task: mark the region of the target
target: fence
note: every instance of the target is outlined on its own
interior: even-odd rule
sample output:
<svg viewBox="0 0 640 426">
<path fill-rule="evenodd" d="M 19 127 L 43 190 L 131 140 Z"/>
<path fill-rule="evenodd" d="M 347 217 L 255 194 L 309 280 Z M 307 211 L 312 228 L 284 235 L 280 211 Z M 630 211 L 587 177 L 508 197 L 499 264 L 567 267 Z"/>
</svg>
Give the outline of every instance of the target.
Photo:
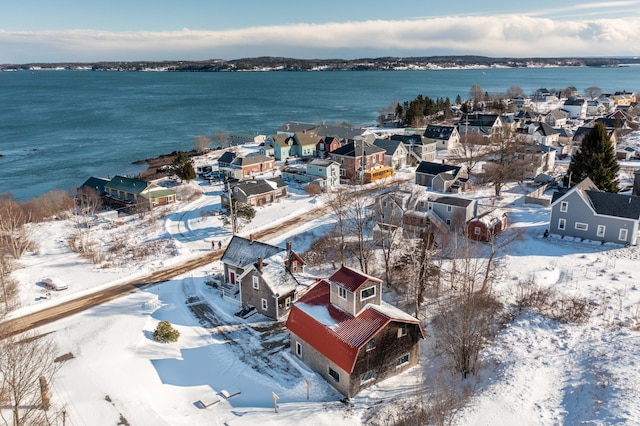
<svg viewBox="0 0 640 426">
<path fill-rule="evenodd" d="M 551 182 L 546 184 L 526 195 L 525 194 L 524 200 L 525 204 L 536 204 L 541 205 L 547 207 L 551 204 L 551 199 L 547 198 L 543 198 L 545 192 L 556 185 L 556 182 Z"/>
</svg>

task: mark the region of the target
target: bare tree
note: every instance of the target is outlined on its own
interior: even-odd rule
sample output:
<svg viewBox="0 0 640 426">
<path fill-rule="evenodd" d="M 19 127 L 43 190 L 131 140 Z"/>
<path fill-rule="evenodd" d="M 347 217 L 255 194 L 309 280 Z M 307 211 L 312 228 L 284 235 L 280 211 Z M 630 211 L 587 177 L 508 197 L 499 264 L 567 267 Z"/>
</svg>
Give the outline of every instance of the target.
<svg viewBox="0 0 640 426">
<path fill-rule="evenodd" d="M 0 200 L 0 253 L 7 253 L 17 260 L 28 250 L 33 248 L 34 244 L 29 226 L 25 226 L 30 220 L 30 216 L 24 212 L 18 204 L 13 201 L 7 200 Z"/>
<path fill-rule="evenodd" d="M 98 191 L 92 188 L 83 188 L 78 191 L 78 195 L 76 199 L 76 214 L 73 216 L 75 228 L 75 236 L 74 246 L 77 251 L 83 252 L 90 246 L 91 232 L 95 218 L 95 214 L 102 208 L 102 199 Z"/>
<path fill-rule="evenodd" d="M 56 415 L 55 410 L 48 411 L 49 405 L 48 395 L 46 393 L 46 383 L 50 382 L 62 364 L 55 362 L 57 347 L 50 338 L 35 335 L 31 333 L 20 337 L 13 336 L 7 337 L 0 341 L 0 396 L 3 400 L 1 401 L 0 417 L 4 424 L 16 426 L 23 425 L 49 425 L 54 422 Z M 9 408 L 10 418 L 6 414 L 5 407 Z"/>
<path fill-rule="evenodd" d="M 347 232 L 347 213 L 350 191 L 344 189 L 340 189 L 337 191 L 326 195 L 329 197 L 328 203 L 331 208 L 332 214 L 336 222 L 336 231 L 339 241 L 338 251 L 340 263 L 344 265 Z"/>
<path fill-rule="evenodd" d="M 433 325 L 435 344 L 449 360 L 453 369 L 465 377 L 477 370 L 479 352 L 498 329 L 497 319 L 501 306 L 490 291 L 483 290 L 482 279 L 486 264 L 484 259 L 475 252 L 477 245 L 465 237 L 455 234 L 451 250 L 452 255 L 448 262 L 440 263 L 440 277 L 448 286 L 448 291 L 436 302 L 436 314 L 433 320 Z"/>
<path fill-rule="evenodd" d="M 458 161 L 463 164 L 468 177 L 471 178 L 474 169 L 484 158 L 490 150 L 487 140 L 480 134 L 466 132 L 462 137 L 458 146 L 454 151 Z"/>
<path fill-rule="evenodd" d="M 596 99 L 602 92 L 601 88 L 596 86 L 591 86 L 585 89 L 585 94 L 588 98 L 592 99 Z"/>
<path fill-rule="evenodd" d="M 194 147 L 195 151 L 201 154 L 204 153 L 210 149 L 212 139 L 205 135 L 197 135 L 194 139 Z"/>
<path fill-rule="evenodd" d="M 520 86 L 514 85 L 508 88 L 506 93 L 506 97 L 509 99 L 513 99 L 518 97 L 519 96 L 524 96 L 525 94 L 523 90 Z"/>
<path fill-rule="evenodd" d="M 469 92 L 470 99 L 471 98 L 474 102 L 475 103 L 480 102 L 484 97 L 485 92 L 480 85 L 476 83 L 477 84 L 473 84 Z"/>
<path fill-rule="evenodd" d="M 11 277 L 11 273 L 15 268 L 13 259 L 6 255 L 0 254 L 0 292 L 1 290 L 0 299 L 0 319 L 15 308 L 18 303 L 18 289 L 17 282 Z"/>
<path fill-rule="evenodd" d="M 369 201 L 369 197 L 366 192 L 358 190 L 353 190 L 351 194 L 349 205 L 346 211 L 346 221 L 347 231 L 350 236 L 355 238 L 355 254 L 359 262 L 360 269 L 365 273 L 369 273 L 369 262 L 373 254 L 374 244 L 373 244 L 371 220 Z"/>
<path fill-rule="evenodd" d="M 522 181 L 529 162 L 527 153 L 529 150 L 529 143 L 523 138 L 511 136 L 510 132 L 494 135 L 491 139 L 491 148 L 486 157 L 488 161 L 485 167 L 485 178 L 493 183 L 495 196 L 500 197 L 502 188 L 507 182 L 514 181 Z"/>
<path fill-rule="evenodd" d="M 231 142 L 229 133 L 225 131 L 217 131 L 213 133 L 213 138 L 217 143 L 220 148 L 224 148 L 231 145 Z"/>
</svg>

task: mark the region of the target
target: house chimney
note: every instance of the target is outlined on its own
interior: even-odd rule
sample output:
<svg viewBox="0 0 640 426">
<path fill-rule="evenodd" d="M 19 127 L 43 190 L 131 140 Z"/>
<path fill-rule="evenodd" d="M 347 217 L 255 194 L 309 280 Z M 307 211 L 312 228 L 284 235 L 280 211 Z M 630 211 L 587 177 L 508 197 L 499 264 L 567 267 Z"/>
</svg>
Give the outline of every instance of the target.
<svg viewBox="0 0 640 426">
<path fill-rule="evenodd" d="M 292 246 L 290 241 L 287 241 L 286 244 L 286 250 L 289 252 L 291 252 L 291 248 Z"/>
<path fill-rule="evenodd" d="M 263 261 L 261 257 L 259 257 L 258 260 L 258 270 L 261 271 L 262 271 L 263 267 Z"/>
<path fill-rule="evenodd" d="M 253 243 L 254 241 L 254 236 L 252 232 L 250 235 L 250 242 Z"/>
</svg>

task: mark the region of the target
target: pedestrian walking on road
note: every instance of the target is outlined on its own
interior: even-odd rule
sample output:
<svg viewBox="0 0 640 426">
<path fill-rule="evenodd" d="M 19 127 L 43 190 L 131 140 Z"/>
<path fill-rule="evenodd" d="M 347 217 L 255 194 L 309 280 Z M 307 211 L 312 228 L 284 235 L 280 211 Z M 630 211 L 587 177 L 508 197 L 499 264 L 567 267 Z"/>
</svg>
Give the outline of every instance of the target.
<svg viewBox="0 0 640 426">
<path fill-rule="evenodd" d="M 212 240 L 212 250 L 215 250 L 216 242 L 215 240 Z"/>
<path fill-rule="evenodd" d="M 218 241 L 218 249 L 221 249 L 222 245 L 222 242 L 220 241 Z"/>
</svg>

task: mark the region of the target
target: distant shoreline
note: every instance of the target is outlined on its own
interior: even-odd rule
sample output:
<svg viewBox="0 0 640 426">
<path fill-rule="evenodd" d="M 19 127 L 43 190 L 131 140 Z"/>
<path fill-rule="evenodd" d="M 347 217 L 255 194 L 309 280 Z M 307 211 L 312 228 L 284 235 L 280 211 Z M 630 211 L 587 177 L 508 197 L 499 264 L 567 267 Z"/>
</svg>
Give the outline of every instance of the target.
<svg viewBox="0 0 640 426">
<path fill-rule="evenodd" d="M 432 56 L 428 57 L 393 57 L 348 59 L 305 59 L 274 57 L 245 58 L 232 60 L 214 59 L 198 61 L 109 61 L 12 64 L 0 64 L 0 71 L 17 71 L 26 70 L 30 71 L 49 70 L 99 71 L 173 72 L 263 72 L 320 71 L 392 71 L 472 69 L 509 68 L 607 67 L 619 67 L 640 64 L 640 57 L 595 57 L 587 58 L 573 57 L 551 58 L 496 58 L 480 56 Z"/>
</svg>

